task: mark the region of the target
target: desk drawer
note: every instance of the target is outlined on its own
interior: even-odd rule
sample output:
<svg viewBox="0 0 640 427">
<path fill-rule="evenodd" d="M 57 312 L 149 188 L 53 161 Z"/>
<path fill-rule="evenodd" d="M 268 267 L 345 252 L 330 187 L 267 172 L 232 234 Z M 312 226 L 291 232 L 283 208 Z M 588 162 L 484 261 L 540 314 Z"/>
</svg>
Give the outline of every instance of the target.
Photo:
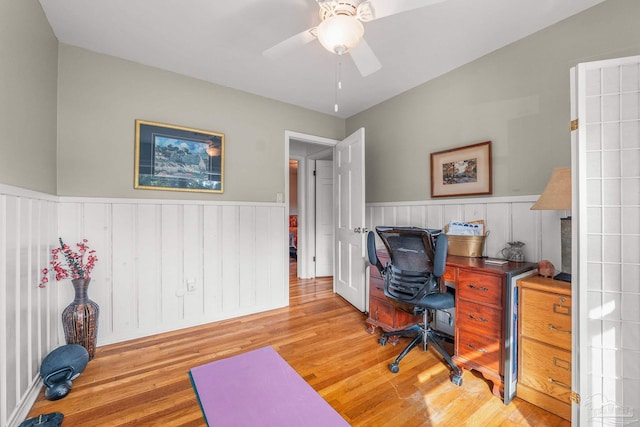
<svg viewBox="0 0 640 427">
<path fill-rule="evenodd" d="M 571 296 L 538 291 L 533 289 L 523 288 L 521 294 L 521 317 L 522 321 L 521 325 L 522 329 L 521 334 L 526 337 L 549 343 L 567 350 L 571 350 L 571 329 L 572 325 L 571 310 Z"/>
<path fill-rule="evenodd" d="M 394 313 L 395 309 L 391 303 L 386 299 L 370 298 L 369 305 L 369 317 L 376 322 L 394 327 Z"/>
<path fill-rule="evenodd" d="M 458 273 L 458 282 L 457 291 L 460 298 L 467 299 L 471 301 L 492 304 L 500 307 L 502 303 L 502 281 L 501 277 L 486 274 L 482 274 L 460 269 Z"/>
<path fill-rule="evenodd" d="M 533 388 L 566 403 L 570 403 L 571 387 L 571 352 L 531 340 L 523 337 L 521 341 L 522 358 L 519 379 L 520 383 Z"/>
<path fill-rule="evenodd" d="M 382 280 L 382 276 L 380 272 L 377 267 L 372 265 L 372 266 L 369 267 L 369 274 L 371 278 L 376 278 Z"/>
<path fill-rule="evenodd" d="M 456 320 L 459 327 L 466 330 L 471 330 L 481 335 L 485 334 L 499 339 L 501 335 L 502 315 L 502 311 L 485 305 L 473 303 L 465 300 L 458 300 L 457 313 L 458 318 Z"/>
<path fill-rule="evenodd" d="M 384 282 L 381 278 L 371 275 L 369 285 L 370 283 L 370 288 L 369 292 L 371 298 L 382 298 L 380 299 L 386 298 L 384 294 Z"/>
<path fill-rule="evenodd" d="M 458 328 L 456 339 L 456 344 L 457 350 L 456 355 L 474 363 L 499 373 L 500 371 L 501 352 L 500 339 L 484 335 L 480 335 Z"/>
<path fill-rule="evenodd" d="M 444 281 L 448 284 L 446 285 L 455 288 L 456 278 L 456 269 L 451 267 L 446 267 L 443 276 Z"/>
</svg>

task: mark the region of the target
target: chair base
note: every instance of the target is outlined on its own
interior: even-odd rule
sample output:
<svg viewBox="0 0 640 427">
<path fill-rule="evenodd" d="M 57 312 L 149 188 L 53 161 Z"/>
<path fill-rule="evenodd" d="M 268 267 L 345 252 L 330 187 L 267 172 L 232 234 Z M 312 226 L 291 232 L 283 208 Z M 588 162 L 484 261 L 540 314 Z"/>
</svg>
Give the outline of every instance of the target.
<svg viewBox="0 0 640 427">
<path fill-rule="evenodd" d="M 404 330 L 398 331 L 387 332 L 383 334 L 379 341 L 382 345 L 386 344 L 388 336 L 413 337 L 413 339 L 403 350 L 389 367 L 390 371 L 394 373 L 399 373 L 399 363 L 410 351 L 421 343 L 424 351 L 426 351 L 430 342 L 436 350 L 441 356 L 451 369 L 450 376 L 453 383 L 459 386 L 462 384 L 462 372 L 448 353 L 440 344 L 438 341 L 446 338 L 431 329 L 428 322 L 428 310 L 424 310 L 423 323 L 419 325 L 415 325 Z"/>
</svg>

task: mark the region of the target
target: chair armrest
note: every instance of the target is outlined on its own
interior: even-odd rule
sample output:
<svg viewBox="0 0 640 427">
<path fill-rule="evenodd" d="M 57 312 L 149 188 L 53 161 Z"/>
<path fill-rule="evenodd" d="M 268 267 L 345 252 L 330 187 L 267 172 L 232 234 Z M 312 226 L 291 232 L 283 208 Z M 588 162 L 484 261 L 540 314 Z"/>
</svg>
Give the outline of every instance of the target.
<svg viewBox="0 0 640 427">
<path fill-rule="evenodd" d="M 381 263 L 377 256 L 376 252 L 375 239 L 375 235 L 373 231 L 369 231 L 367 235 L 367 249 L 368 257 L 370 264 L 376 266 L 376 267 L 383 276 L 384 274 L 384 268 Z"/>
</svg>

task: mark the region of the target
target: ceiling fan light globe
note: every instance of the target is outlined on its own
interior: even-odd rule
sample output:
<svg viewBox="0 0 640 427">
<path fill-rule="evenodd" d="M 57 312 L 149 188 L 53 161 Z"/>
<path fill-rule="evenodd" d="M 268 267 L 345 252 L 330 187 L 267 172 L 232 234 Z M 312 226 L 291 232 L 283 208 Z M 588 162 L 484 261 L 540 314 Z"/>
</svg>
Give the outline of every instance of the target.
<svg viewBox="0 0 640 427">
<path fill-rule="evenodd" d="M 348 51 L 358 45 L 362 39 L 364 34 L 364 28 L 361 22 L 352 16 L 340 15 L 335 15 L 324 20 L 318 27 L 317 33 L 318 39 L 324 48 L 333 53 L 342 54 Z"/>
</svg>

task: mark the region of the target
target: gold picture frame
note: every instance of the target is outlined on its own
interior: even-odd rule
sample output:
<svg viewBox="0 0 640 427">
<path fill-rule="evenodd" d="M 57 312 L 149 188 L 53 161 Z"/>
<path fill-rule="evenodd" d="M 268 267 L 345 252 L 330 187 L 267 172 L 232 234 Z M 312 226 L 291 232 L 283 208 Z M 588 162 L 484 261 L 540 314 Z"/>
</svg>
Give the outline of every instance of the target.
<svg viewBox="0 0 640 427">
<path fill-rule="evenodd" d="M 491 141 L 479 143 L 433 153 L 430 156 L 431 178 L 431 198 L 446 197 L 454 197 L 492 194 L 492 174 Z"/>
<path fill-rule="evenodd" d="M 142 120 L 135 120 L 135 156 L 134 185 L 135 189 L 223 193 L 224 189 L 224 160 L 225 138 L 224 134 L 216 132 Z"/>
</svg>

